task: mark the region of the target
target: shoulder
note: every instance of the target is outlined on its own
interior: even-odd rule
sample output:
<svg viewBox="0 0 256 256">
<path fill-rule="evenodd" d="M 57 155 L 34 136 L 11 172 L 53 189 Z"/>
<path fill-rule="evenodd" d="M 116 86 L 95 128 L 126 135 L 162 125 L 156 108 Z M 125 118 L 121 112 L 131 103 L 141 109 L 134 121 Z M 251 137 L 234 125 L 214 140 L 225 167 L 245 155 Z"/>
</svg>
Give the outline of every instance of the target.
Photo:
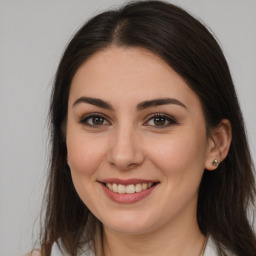
<svg viewBox="0 0 256 256">
<path fill-rule="evenodd" d="M 212 238 L 210 237 L 212 236 L 209 236 L 207 242 L 204 253 L 203 255 L 206 256 L 215 256 L 219 255 L 217 253 L 217 249 L 215 244 Z"/>
<path fill-rule="evenodd" d="M 209 236 L 205 250 L 204 254 L 202 255 L 207 256 L 217 256 L 219 255 L 217 251 L 217 247 L 214 242 L 212 238 L 210 237 L 212 236 Z M 235 256 L 235 255 L 227 251 L 225 251 L 226 255 L 229 256 Z"/>
<path fill-rule="evenodd" d="M 72 256 L 66 251 L 65 247 L 62 242 L 61 239 L 58 239 L 58 242 L 55 242 L 52 247 L 51 255 L 49 256 Z M 88 244 L 87 244 L 81 249 L 79 249 L 79 251 L 78 255 L 89 256 L 95 256 L 95 255 Z"/>
<path fill-rule="evenodd" d="M 24 255 L 25 256 L 41 256 L 41 251 L 38 249 L 36 249 Z"/>
</svg>

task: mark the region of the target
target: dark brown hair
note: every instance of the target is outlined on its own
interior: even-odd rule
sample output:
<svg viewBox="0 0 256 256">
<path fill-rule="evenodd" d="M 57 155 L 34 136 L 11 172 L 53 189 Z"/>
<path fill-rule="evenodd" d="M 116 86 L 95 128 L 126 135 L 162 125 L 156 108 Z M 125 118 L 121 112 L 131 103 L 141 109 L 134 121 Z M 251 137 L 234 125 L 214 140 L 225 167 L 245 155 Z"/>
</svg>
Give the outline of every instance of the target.
<svg viewBox="0 0 256 256">
<path fill-rule="evenodd" d="M 70 86 L 73 77 L 79 67 L 92 55 L 98 51 L 112 45 L 123 47 L 141 47 L 149 50 L 159 56 L 185 80 L 188 85 L 199 97 L 201 101 L 208 129 L 217 126 L 222 119 L 227 119 L 231 122 L 233 137 L 228 155 L 215 172 L 205 171 L 200 185 L 197 216 L 199 226 L 203 234 L 210 234 L 215 241 L 219 250 L 219 255 L 225 255 L 225 248 L 239 256 L 251 256 L 256 255 L 256 242 L 254 234 L 247 217 L 248 206 L 253 202 L 255 193 L 254 170 L 248 147 L 243 120 L 228 65 L 218 44 L 211 33 L 197 20 L 180 8 L 168 3 L 157 1 L 141 1 L 130 3 L 117 10 L 104 12 L 90 19 L 75 35 L 69 44 L 60 62 L 56 76 L 52 95 L 50 112 L 52 149 L 51 154 L 51 162 L 47 186 L 45 218 L 43 223 L 42 238 L 42 255 L 50 255 L 51 245 L 61 237 L 63 243 L 70 255 L 76 255 L 81 244 L 90 241 L 94 241 L 96 219 L 80 199 L 74 189 L 69 168 L 66 161 L 67 153 L 65 138 L 63 131 L 67 115 L 67 109 Z"/>
</svg>

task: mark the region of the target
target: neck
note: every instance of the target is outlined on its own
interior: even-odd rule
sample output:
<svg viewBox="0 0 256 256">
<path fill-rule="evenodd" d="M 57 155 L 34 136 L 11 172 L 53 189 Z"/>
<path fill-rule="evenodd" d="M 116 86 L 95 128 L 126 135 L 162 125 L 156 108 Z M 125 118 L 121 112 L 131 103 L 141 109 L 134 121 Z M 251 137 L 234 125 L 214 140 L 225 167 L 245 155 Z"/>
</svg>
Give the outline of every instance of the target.
<svg viewBox="0 0 256 256">
<path fill-rule="evenodd" d="M 175 225 L 165 226 L 157 230 L 153 230 L 139 234 L 127 234 L 114 231 L 103 226 L 103 240 L 104 256 L 115 256 L 119 255 L 126 256 L 130 255 L 137 256 L 170 256 L 168 255 L 177 256 L 199 256 L 203 248 L 206 237 L 201 233 L 196 220 L 196 215 L 194 218 L 185 220 L 183 219 L 181 223 L 175 223 Z"/>
</svg>

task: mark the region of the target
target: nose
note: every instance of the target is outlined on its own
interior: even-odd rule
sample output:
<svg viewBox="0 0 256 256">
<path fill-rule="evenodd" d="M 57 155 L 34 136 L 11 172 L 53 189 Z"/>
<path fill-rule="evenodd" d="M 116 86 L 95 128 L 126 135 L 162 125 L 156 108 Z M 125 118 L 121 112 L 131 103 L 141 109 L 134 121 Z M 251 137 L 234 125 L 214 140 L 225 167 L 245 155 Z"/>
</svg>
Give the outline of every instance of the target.
<svg viewBox="0 0 256 256">
<path fill-rule="evenodd" d="M 115 131 L 113 137 L 112 135 L 108 155 L 108 160 L 111 165 L 115 166 L 118 170 L 123 171 L 132 169 L 142 164 L 144 160 L 144 156 L 141 143 L 142 142 L 137 132 L 131 126 L 130 128 L 126 126 Z"/>
</svg>

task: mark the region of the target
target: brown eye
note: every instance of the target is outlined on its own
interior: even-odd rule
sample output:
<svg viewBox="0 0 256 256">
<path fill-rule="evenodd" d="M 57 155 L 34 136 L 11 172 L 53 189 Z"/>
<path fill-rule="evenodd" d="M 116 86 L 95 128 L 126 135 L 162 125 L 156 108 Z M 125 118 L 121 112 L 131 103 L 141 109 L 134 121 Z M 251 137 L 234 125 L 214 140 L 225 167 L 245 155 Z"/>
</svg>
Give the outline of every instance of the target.
<svg viewBox="0 0 256 256">
<path fill-rule="evenodd" d="M 93 125 L 102 125 L 104 122 L 104 118 L 100 117 L 95 117 L 91 118 L 91 121 Z"/>
<path fill-rule="evenodd" d="M 95 127 L 96 128 L 101 127 L 101 126 L 110 124 L 106 119 L 104 116 L 97 114 L 91 114 L 89 115 L 88 115 L 82 118 L 82 120 L 80 122 L 84 125 L 91 127 Z"/>
<path fill-rule="evenodd" d="M 167 118 L 161 117 L 155 117 L 154 120 L 153 119 L 155 125 L 157 126 L 161 126 L 165 125 L 167 120 L 165 119 Z"/>
<path fill-rule="evenodd" d="M 170 116 L 165 114 L 160 113 L 158 114 L 154 114 L 150 116 L 148 120 L 145 124 L 147 126 L 151 126 L 157 128 L 165 128 L 175 124 L 177 124 L 177 122 L 174 118 Z"/>
</svg>

